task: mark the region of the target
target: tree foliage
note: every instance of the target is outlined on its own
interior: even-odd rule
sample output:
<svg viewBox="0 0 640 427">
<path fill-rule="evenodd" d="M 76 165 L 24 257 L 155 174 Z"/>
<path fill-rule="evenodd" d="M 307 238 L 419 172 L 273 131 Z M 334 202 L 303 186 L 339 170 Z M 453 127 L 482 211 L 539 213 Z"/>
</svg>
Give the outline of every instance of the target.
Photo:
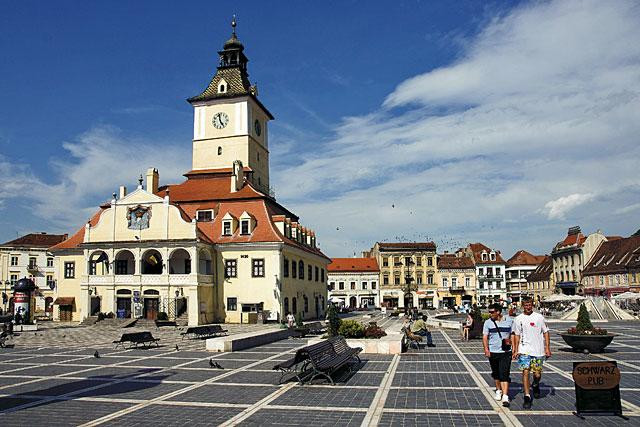
<svg viewBox="0 0 640 427">
<path fill-rule="evenodd" d="M 328 336 L 337 336 L 339 328 L 341 323 L 341 319 L 339 318 L 337 309 L 334 304 L 329 304 L 327 311 L 327 317 L 329 322 L 328 327 Z"/>
<path fill-rule="evenodd" d="M 581 304 L 579 309 L 576 329 L 580 332 L 589 330 L 593 330 L 594 328 L 590 320 L 589 314 L 585 304 Z"/>
</svg>

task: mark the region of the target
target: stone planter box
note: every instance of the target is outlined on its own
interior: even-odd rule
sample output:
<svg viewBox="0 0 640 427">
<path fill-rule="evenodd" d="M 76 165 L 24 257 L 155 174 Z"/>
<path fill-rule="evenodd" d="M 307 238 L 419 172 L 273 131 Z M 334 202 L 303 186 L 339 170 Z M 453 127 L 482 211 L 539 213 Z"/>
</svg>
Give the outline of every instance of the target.
<svg viewBox="0 0 640 427">
<path fill-rule="evenodd" d="M 591 353 L 598 353 L 603 352 L 606 347 L 611 343 L 615 335 L 611 334 L 603 335 L 585 335 L 561 334 L 561 336 L 566 343 L 575 351 L 587 351 Z"/>
<path fill-rule="evenodd" d="M 375 354 L 402 354 L 402 343 L 403 335 L 396 333 L 387 333 L 389 334 L 379 339 L 351 339 L 353 338 L 346 339 L 348 345 L 353 348 L 360 347 L 363 349 L 362 353 Z M 325 338 L 314 338 L 309 340 L 309 345 L 317 343 L 325 340 Z"/>
</svg>

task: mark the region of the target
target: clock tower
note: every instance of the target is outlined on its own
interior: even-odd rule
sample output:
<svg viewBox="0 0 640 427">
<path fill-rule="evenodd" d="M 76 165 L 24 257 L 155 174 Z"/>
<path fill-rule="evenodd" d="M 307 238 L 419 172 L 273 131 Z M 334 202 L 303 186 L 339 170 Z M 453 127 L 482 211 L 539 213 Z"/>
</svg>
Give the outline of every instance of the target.
<svg viewBox="0 0 640 427">
<path fill-rule="evenodd" d="M 219 53 L 219 64 L 216 72 L 206 89 L 200 94 L 187 100 L 194 108 L 194 125 L 192 170 L 209 171 L 213 172 L 231 169 L 234 161 L 240 160 L 243 166 L 250 168 L 247 175 L 253 184 L 268 194 L 269 188 L 269 176 L 268 121 L 274 118 L 258 99 L 257 87 L 251 84 L 248 77 L 247 66 L 248 60 L 244 53 L 244 45 L 238 40 L 235 29 L 236 24 L 235 17 L 232 22 L 232 37 L 224 43 L 223 49 Z"/>
</svg>

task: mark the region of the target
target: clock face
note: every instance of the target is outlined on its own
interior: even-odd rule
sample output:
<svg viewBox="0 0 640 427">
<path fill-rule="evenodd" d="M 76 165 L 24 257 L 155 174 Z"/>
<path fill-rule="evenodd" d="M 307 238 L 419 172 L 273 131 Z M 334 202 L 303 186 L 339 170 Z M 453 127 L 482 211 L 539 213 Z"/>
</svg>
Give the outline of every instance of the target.
<svg viewBox="0 0 640 427">
<path fill-rule="evenodd" d="M 254 127 L 256 135 L 259 136 L 261 135 L 261 125 L 260 121 L 256 119 L 254 123 Z"/>
<path fill-rule="evenodd" d="M 223 129 L 228 124 L 229 120 L 229 118 L 227 114 L 223 112 L 218 112 L 213 116 L 212 123 L 215 128 L 219 129 Z"/>
</svg>

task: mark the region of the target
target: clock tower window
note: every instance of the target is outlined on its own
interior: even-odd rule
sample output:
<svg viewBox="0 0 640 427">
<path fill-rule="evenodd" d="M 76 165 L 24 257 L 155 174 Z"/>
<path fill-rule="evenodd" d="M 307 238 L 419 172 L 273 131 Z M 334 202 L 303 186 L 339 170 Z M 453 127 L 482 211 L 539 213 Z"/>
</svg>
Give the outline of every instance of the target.
<svg viewBox="0 0 640 427">
<path fill-rule="evenodd" d="M 218 146 L 218 155 L 222 155 L 222 147 L 220 146 Z"/>
</svg>

